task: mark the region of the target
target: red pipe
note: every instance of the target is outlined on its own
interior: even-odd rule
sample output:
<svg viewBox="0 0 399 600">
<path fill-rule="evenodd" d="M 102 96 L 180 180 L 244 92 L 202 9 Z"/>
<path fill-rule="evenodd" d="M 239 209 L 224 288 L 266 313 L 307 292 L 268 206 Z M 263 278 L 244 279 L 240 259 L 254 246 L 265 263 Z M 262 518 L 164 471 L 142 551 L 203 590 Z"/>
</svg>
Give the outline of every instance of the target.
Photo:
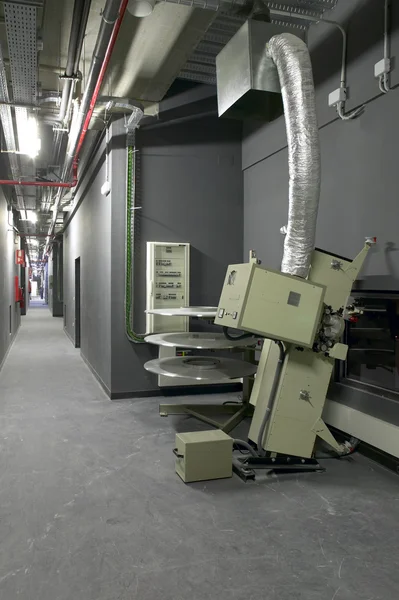
<svg viewBox="0 0 399 600">
<path fill-rule="evenodd" d="M 114 26 L 108 45 L 98 78 L 90 104 L 88 112 L 86 116 L 78 143 L 74 159 L 77 162 L 79 154 L 83 144 L 93 113 L 98 96 L 104 79 L 105 73 L 109 63 L 116 41 L 129 0 L 122 0 L 121 5 L 119 10 L 119 14 Z"/>
<path fill-rule="evenodd" d="M 25 186 L 44 187 L 67 188 L 72 188 L 76 186 L 78 182 L 77 173 L 77 163 L 74 162 L 73 167 L 73 182 L 51 182 L 35 181 L 13 180 L 0 180 L 0 185 L 12 185 Z"/>
<path fill-rule="evenodd" d="M 116 41 L 129 0 L 122 0 L 118 17 L 116 21 L 109 41 L 104 59 L 88 110 L 78 142 L 77 148 L 75 153 L 73 165 L 73 182 L 53 182 L 6 180 L 0 180 L 0 185 L 15 185 L 41 187 L 68 188 L 75 188 L 78 182 L 77 172 L 78 164 L 78 159 L 94 110 L 95 106 L 104 78 Z"/>
<path fill-rule="evenodd" d="M 75 187 L 77 183 L 71 182 L 72 183 L 58 182 L 51 182 L 35 181 L 29 182 L 31 181 L 11 180 L 0 180 L 0 185 L 7 185 L 24 186 L 45 187 L 66 188 L 70 188 Z"/>
</svg>

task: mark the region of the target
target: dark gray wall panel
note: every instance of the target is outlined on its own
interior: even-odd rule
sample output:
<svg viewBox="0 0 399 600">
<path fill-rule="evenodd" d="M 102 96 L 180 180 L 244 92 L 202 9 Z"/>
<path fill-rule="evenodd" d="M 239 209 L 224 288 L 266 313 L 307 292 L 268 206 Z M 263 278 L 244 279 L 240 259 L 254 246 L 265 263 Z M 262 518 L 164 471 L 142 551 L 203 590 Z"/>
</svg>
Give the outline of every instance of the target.
<svg viewBox="0 0 399 600">
<path fill-rule="evenodd" d="M 20 246 L 19 238 L 15 236 L 8 223 L 8 217 L 7 204 L 2 190 L 0 188 L 0 298 L 0 367 L 1 367 L 11 344 L 19 328 L 21 320 L 19 304 L 16 303 L 14 297 L 14 278 L 16 275 L 20 276 L 20 268 L 15 265 L 15 252 Z M 10 329 L 10 305 L 11 307 L 11 332 Z M 12 217 L 10 214 L 10 222 L 12 222 Z"/>
<path fill-rule="evenodd" d="M 48 259 L 48 282 L 49 280 L 48 289 L 48 307 L 52 315 L 53 313 L 53 307 L 54 285 L 54 259 L 53 261 L 54 253 L 54 247 Z"/>
<path fill-rule="evenodd" d="M 142 206 L 139 217 L 136 250 L 137 269 L 135 281 L 136 331 L 143 332 L 145 328 L 145 262 L 147 241 L 186 242 L 191 243 L 191 304 L 217 304 L 226 268 L 229 263 L 242 261 L 242 240 L 243 198 L 241 164 L 241 124 L 215 119 L 202 119 L 194 122 L 139 131 L 137 138 L 140 154 L 138 204 Z M 153 357 L 154 349 L 133 344 L 127 340 L 124 331 L 124 215 L 126 180 L 126 156 L 124 131 L 121 122 L 113 124 L 112 182 L 112 392 L 120 393 L 157 390 L 156 380 L 142 369 L 143 362 Z"/>
<path fill-rule="evenodd" d="M 65 329 L 70 339 L 75 340 L 75 260 L 80 257 L 81 261 L 81 353 L 105 386 L 109 389 L 111 384 L 111 243 L 111 196 L 104 197 L 99 190 L 105 179 L 105 142 L 103 142 L 91 162 L 89 170 L 78 191 L 77 201 L 83 200 L 64 234 L 64 281 Z"/>
<path fill-rule="evenodd" d="M 63 247 L 61 241 L 53 245 L 51 254 L 50 254 L 48 263 L 49 267 L 49 279 L 51 275 L 52 285 L 48 292 L 48 303 L 51 314 L 55 317 L 63 316 Z"/>
</svg>

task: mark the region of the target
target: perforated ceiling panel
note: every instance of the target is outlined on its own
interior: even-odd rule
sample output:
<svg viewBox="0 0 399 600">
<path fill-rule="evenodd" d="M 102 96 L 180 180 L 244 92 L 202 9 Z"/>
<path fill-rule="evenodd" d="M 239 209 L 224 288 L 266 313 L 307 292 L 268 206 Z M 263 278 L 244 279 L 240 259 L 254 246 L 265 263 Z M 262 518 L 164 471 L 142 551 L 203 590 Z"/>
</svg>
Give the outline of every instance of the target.
<svg viewBox="0 0 399 600">
<path fill-rule="evenodd" d="M 12 153 L 16 151 L 16 143 L 12 119 L 12 115 L 10 106 L 0 105 L 0 116 L 6 147 L 9 153 L 9 159 L 11 171 L 13 179 L 18 179 L 20 175 L 20 170 L 17 156 Z M 9 97 L 6 72 L 4 62 L 2 50 L 0 45 L 0 101 L 5 103 L 9 102 Z M 20 186 L 16 186 L 17 208 L 21 210 L 24 208 L 22 189 Z"/>
<path fill-rule="evenodd" d="M 36 104 L 37 96 L 37 35 L 36 8 L 32 6 L 22 5 L 5 1 L 4 8 L 6 30 L 10 61 L 10 66 L 13 97 L 13 102 L 31 105 Z M 20 150 L 20 140 L 26 135 L 28 112 L 26 108 L 15 108 L 15 114 L 19 146 Z M 34 178 L 35 170 L 33 162 L 26 157 L 20 155 L 21 169 L 24 175 L 30 178 Z M 33 210 L 36 206 L 36 188 L 29 187 L 24 189 L 25 207 Z"/>
<path fill-rule="evenodd" d="M 37 87 L 37 55 L 36 32 L 36 8 L 28 6 L 20 5 L 7 2 L 4 5 L 7 39 L 10 57 L 10 64 L 14 101 L 30 104 L 36 103 Z"/>
</svg>

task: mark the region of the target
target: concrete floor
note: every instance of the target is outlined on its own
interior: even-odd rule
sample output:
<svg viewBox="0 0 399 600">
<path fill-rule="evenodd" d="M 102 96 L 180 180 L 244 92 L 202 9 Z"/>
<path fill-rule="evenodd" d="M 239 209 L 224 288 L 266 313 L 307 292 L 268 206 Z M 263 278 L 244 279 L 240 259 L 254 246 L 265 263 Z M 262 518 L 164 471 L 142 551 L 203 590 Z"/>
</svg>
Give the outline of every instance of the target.
<svg viewBox="0 0 399 600">
<path fill-rule="evenodd" d="M 199 426 L 193 419 L 176 417 L 162 420 L 157 414 L 158 399 L 110 402 L 62 331 L 62 319 L 52 319 L 47 310 L 31 309 L 0 375 L 0 598 L 6 600 L 254 600 L 394 600 L 399 590 L 398 552 L 399 478 L 359 456 L 349 461 L 326 461 L 327 473 L 264 478 L 257 483 L 245 484 L 236 478 L 185 486 L 174 473 L 172 451 L 175 429 L 190 431 Z"/>
</svg>

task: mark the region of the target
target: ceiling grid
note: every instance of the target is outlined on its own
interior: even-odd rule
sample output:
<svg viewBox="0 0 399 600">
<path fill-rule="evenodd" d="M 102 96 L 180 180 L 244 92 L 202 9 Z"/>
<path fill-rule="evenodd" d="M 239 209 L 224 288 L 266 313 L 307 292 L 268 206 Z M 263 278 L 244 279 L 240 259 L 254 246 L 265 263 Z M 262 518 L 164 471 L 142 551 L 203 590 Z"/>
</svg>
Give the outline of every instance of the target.
<svg viewBox="0 0 399 600">
<path fill-rule="evenodd" d="M 24 5 L 11 2 L 4 2 L 5 25 L 10 59 L 10 67 L 13 97 L 13 102 L 31 105 L 35 105 L 37 101 L 37 33 L 36 6 Z M 15 108 L 15 115 L 19 142 L 26 134 L 28 112 L 26 108 Z M 35 164 L 26 156 L 20 154 L 21 169 L 25 176 L 35 179 Z M 24 197 L 24 204 L 26 209 L 36 209 L 36 189 L 30 187 L 25 190 Z"/>
<path fill-rule="evenodd" d="M 10 65 L 14 102 L 30 104 L 35 104 L 37 95 L 37 62 L 36 19 L 36 8 L 28 6 L 21 5 L 5 2 L 4 9 L 7 38 L 10 56 Z"/>
<path fill-rule="evenodd" d="M 16 153 L 16 142 L 13 128 L 11 106 L 0 105 L 0 117 L 2 125 L 4 138 L 5 141 L 9 159 L 10 167 L 13 179 L 18 179 L 20 175 L 20 170 L 19 163 Z M 0 45 L 0 101 L 7 103 L 10 101 L 9 97 L 6 72 L 2 50 Z M 15 188 L 17 200 L 17 207 L 20 211 L 24 209 L 24 202 L 22 190 L 21 186 L 16 186 Z"/>
</svg>

